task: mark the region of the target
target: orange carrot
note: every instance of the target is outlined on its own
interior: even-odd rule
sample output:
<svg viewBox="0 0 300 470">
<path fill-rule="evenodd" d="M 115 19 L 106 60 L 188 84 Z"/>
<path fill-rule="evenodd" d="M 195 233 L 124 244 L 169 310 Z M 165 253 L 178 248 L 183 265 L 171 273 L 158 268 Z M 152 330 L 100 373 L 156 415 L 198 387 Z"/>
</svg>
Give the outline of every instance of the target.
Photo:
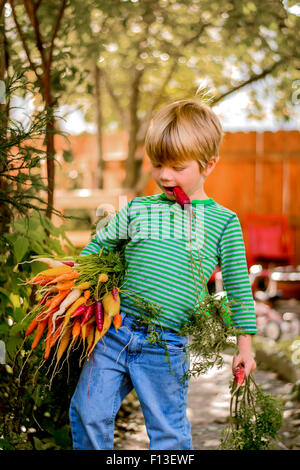
<svg viewBox="0 0 300 470">
<path fill-rule="evenodd" d="M 45 302 L 45 306 L 48 307 L 51 303 L 53 299 L 53 297 L 52 297 Z"/>
<path fill-rule="evenodd" d="M 54 310 L 54 308 L 58 306 L 62 301 L 70 292 L 70 290 L 64 290 L 60 292 L 55 296 L 51 299 L 51 304 L 50 302 L 49 309 L 44 313 L 48 313 Z"/>
<path fill-rule="evenodd" d="M 35 329 L 38 326 L 39 322 L 36 317 L 31 321 L 31 322 L 27 328 L 25 335 L 25 337 L 29 336 Z"/>
<path fill-rule="evenodd" d="M 52 318 L 53 314 L 50 314 L 48 318 L 48 329 L 46 339 L 46 343 L 45 347 L 44 358 L 45 360 L 48 359 L 49 355 L 50 355 L 51 343 L 52 332 L 51 331 L 51 326 Z"/>
<path fill-rule="evenodd" d="M 83 295 L 84 295 L 84 297 L 86 301 L 90 298 L 90 294 L 91 294 L 89 290 L 86 290 Z"/>
<path fill-rule="evenodd" d="M 61 326 L 60 324 L 52 335 L 50 342 L 50 347 L 53 347 L 60 336 L 62 332 Z"/>
<path fill-rule="evenodd" d="M 47 319 L 40 322 L 39 323 L 37 327 L 35 337 L 31 346 L 31 349 L 34 349 L 38 344 L 43 334 L 48 322 L 48 319 Z"/>
<path fill-rule="evenodd" d="M 50 277 L 38 276 L 40 275 L 36 276 L 32 279 L 26 282 L 26 284 L 28 284 L 40 286 L 46 286 L 50 284 L 52 279 L 54 278 Z"/>
<path fill-rule="evenodd" d="M 68 290 L 70 290 L 74 285 L 74 280 L 71 280 L 67 282 L 58 283 L 56 286 L 59 291 Z"/>
<path fill-rule="evenodd" d="M 52 284 L 52 279 L 54 278 L 50 277 L 51 278 L 44 277 L 46 278 L 41 278 L 41 279 L 33 283 L 34 285 L 43 286 L 48 286 Z"/>
<path fill-rule="evenodd" d="M 60 275 L 54 278 L 52 282 L 51 280 L 51 284 L 54 283 L 76 279 L 79 277 L 79 273 L 75 271 L 71 272 L 68 272 Z"/>
<path fill-rule="evenodd" d="M 118 314 L 113 317 L 113 321 L 115 328 L 116 331 L 118 331 L 118 330 L 121 326 L 122 322 L 122 318 L 120 314 Z"/>
<path fill-rule="evenodd" d="M 72 334 L 73 340 L 76 340 L 80 334 L 81 329 L 80 320 L 76 320 L 72 329 Z"/>
<path fill-rule="evenodd" d="M 48 319 L 48 315 L 45 314 L 45 312 L 46 308 L 45 307 L 42 311 L 41 309 L 41 312 L 37 314 L 36 319 L 39 323 L 40 322 L 46 319 L 47 317 Z"/>
<path fill-rule="evenodd" d="M 29 283 L 34 284 L 47 279 L 50 283 L 51 279 L 52 278 L 48 277 L 46 279 L 46 277 L 40 274 L 37 274 L 37 275 L 33 277 L 33 278 L 28 281 Z"/>
</svg>

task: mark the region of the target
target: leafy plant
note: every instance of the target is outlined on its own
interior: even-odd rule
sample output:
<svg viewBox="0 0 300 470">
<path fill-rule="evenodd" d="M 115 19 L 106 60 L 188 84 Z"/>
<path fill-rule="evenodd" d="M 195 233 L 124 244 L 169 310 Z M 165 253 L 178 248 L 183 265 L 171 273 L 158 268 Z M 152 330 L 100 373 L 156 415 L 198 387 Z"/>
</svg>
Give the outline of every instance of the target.
<svg viewBox="0 0 300 470">
<path fill-rule="evenodd" d="M 36 274 L 43 267 L 42 263 L 24 264 L 17 268 L 18 263 L 29 259 L 33 256 L 44 253 L 55 254 L 59 256 L 65 255 L 67 248 L 70 254 L 77 251 L 64 234 L 63 227 L 57 228 L 46 218 L 41 216 L 38 212 L 32 211 L 29 217 L 17 218 L 10 224 L 8 233 L 3 234 L 2 241 L 0 280 L 0 337 L 5 345 L 5 365 L 0 366 L 0 434 L 3 438 L 0 447 L 5 448 L 12 446 L 15 450 L 21 449 L 35 448 L 33 436 L 53 438 L 56 431 L 68 423 L 68 418 L 66 410 L 79 373 L 74 365 L 70 386 L 66 389 L 66 379 L 67 369 L 63 370 L 51 393 L 45 391 L 48 384 L 43 370 L 37 379 L 36 372 L 42 356 L 42 349 L 38 346 L 27 360 L 30 351 L 27 344 L 22 345 L 29 320 L 24 318 L 35 302 L 36 296 L 36 286 L 20 285 L 20 281 Z M 37 429 L 34 433 L 25 434 L 20 430 L 23 426 L 27 428 Z M 52 420 L 43 416 L 50 411 Z"/>
<path fill-rule="evenodd" d="M 115 251 L 111 250 L 104 254 L 102 248 L 99 253 L 93 253 L 83 256 L 72 256 L 72 261 L 74 261 L 76 265 L 76 270 L 79 274 L 80 277 L 75 281 L 75 287 L 79 284 L 86 282 L 90 284 L 89 290 L 92 298 L 97 298 L 106 292 L 111 291 L 114 286 L 119 286 L 125 274 L 126 268 L 126 263 L 124 253 L 125 245 L 118 250 Z M 108 281 L 103 284 L 98 281 L 99 275 L 103 273 L 108 274 Z"/>
<path fill-rule="evenodd" d="M 229 425 L 221 432 L 221 441 L 219 449 L 224 450 L 270 450 L 274 448 L 273 442 L 279 438 L 277 434 L 283 423 L 283 404 L 281 399 L 270 394 L 262 392 L 261 387 L 257 385 L 251 373 L 250 372 L 243 385 L 239 387 L 233 378 L 230 387 L 231 396 L 230 407 L 230 418 Z"/>
<path fill-rule="evenodd" d="M 243 334 L 241 330 L 233 325 L 231 321 L 231 312 L 230 307 L 233 302 L 218 298 L 212 294 L 206 294 L 190 313 L 189 318 L 182 326 L 179 334 L 184 335 L 188 335 L 192 338 L 187 346 L 187 354 L 193 355 L 193 364 L 189 371 L 184 375 L 183 380 L 195 376 L 206 373 L 208 369 L 214 366 L 221 368 L 224 362 L 222 354 L 226 348 L 233 346 L 238 353 L 238 348 L 233 340 L 235 336 Z"/>
</svg>

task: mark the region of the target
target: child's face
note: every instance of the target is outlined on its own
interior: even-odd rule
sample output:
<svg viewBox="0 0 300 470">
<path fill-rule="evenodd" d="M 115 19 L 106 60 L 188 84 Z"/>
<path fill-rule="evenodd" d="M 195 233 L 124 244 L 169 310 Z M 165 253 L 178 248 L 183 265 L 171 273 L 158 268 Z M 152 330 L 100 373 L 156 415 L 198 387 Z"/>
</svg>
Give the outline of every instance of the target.
<svg viewBox="0 0 300 470">
<path fill-rule="evenodd" d="M 151 162 L 152 175 L 157 184 L 164 192 L 171 201 L 176 199 L 172 191 L 169 191 L 166 187 L 180 186 L 185 193 L 192 199 L 197 199 L 197 195 L 201 195 L 203 192 L 203 185 L 209 170 L 207 169 L 200 173 L 198 162 L 194 160 L 190 160 L 168 166 L 164 165 L 153 165 Z"/>
</svg>

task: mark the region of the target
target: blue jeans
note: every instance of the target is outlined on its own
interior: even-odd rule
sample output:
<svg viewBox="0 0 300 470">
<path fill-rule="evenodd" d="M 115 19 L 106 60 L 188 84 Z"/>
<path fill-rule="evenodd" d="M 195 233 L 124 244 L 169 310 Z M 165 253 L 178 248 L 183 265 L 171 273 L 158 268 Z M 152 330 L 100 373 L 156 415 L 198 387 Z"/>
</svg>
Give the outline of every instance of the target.
<svg viewBox="0 0 300 470">
<path fill-rule="evenodd" d="M 162 450 L 193 450 L 190 424 L 186 415 L 187 403 L 188 380 L 183 385 L 180 380 L 189 367 L 189 358 L 185 350 L 188 340 L 188 336 L 180 336 L 170 329 L 164 329 L 172 369 L 174 374 L 169 369 L 168 361 L 164 361 L 165 356 L 163 347 L 157 344 L 152 345 L 145 341 L 148 332 L 144 326 L 136 330 L 132 328 L 135 318 L 122 312 L 122 326 L 128 327 L 119 329 L 117 333 L 112 325 L 102 340 L 98 342 L 89 360 L 85 362 L 75 391 L 71 400 L 69 413 L 74 450 L 113 450 L 114 430 L 115 417 L 124 398 L 134 388 L 138 396 L 141 406 L 150 443 L 149 449 Z"/>
</svg>

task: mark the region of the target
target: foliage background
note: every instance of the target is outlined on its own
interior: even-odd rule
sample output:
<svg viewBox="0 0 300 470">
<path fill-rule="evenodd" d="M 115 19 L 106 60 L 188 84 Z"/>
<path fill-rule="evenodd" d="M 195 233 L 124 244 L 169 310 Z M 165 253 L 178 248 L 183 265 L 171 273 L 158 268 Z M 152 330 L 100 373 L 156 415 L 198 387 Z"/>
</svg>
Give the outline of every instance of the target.
<svg viewBox="0 0 300 470">
<path fill-rule="evenodd" d="M 61 132 L 62 107 L 74 107 L 83 111 L 85 119 L 96 124 L 98 139 L 98 187 L 102 188 L 102 133 L 115 124 L 128 133 L 129 142 L 124 187 L 139 190 L 147 181 L 141 177 L 139 153 L 153 114 L 161 105 L 172 100 L 194 97 L 203 98 L 212 106 L 244 88 L 250 89 L 252 102 L 249 108 L 249 117 L 261 119 L 265 112 L 263 102 L 251 85 L 258 82 L 264 97 L 274 97 L 274 114 L 280 121 L 293 118 L 293 84 L 299 78 L 300 60 L 299 44 L 300 18 L 290 10 L 295 2 L 276 0 L 259 1 L 219 0 L 131 0 L 71 0 L 0 0 L 0 80 L 5 83 L 6 95 L 0 102 L 0 336 L 6 347 L 6 364 L 0 365 L 0 446 L 4 449 L 71 449 L 71 439 L 68 418 L 68 404 L 79 374 L 76 355 L 70 359 L 69 383 L 67 363 L 49 391 L 46 367 L 35 372 L 42 355 L 41 345 L 30 355 L 30 345 L 22 340 L 29 320 L 26 316 L 36 303 L 35 290 L 21 284 L 44 267 L 38 263 L 17 265 L 33 256 L 49 254 L 59 256 L 76 254 L 76 249 L 66 238 L 64 225 L 58 229 L 51 222 L 55 184 L 55 158 L 54 135 Z M 34 111 L 19 119 L 15 118 L 14 97 L 30 98 Z M 47 165 L 47 177 L 44 182 L 40 176 L 40 162 L 44 159 Z M 87 224 L 78 213 L 68 220 L 68 227 L 78 219 Z M 72 159 L 66 142 L 65 161 Z M 47 193 L 46 199 L 40 198 L 42 190 Z"/>
</svg>

